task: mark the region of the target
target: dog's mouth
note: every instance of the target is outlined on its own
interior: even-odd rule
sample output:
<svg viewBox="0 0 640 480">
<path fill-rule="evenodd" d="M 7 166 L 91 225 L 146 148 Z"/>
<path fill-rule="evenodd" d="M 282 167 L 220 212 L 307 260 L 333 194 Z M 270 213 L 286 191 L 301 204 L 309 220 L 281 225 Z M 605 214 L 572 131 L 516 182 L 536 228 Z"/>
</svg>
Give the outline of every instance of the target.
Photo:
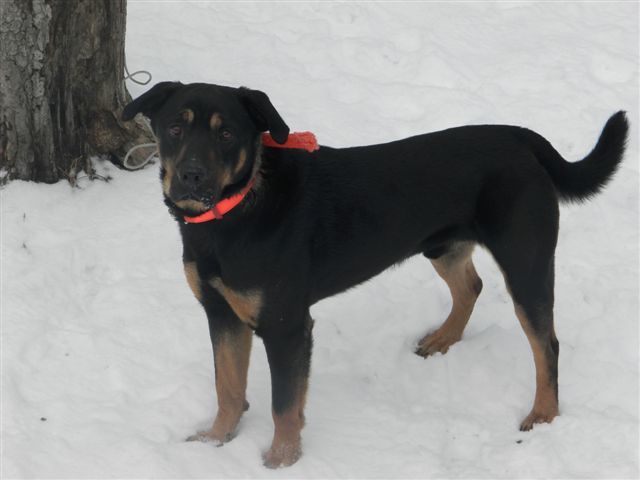
<svg viewBox="0 0 640 480">
<path fill-rule="evenodd" d="M 172 199 L 173 203 L 179 208 L 187 213 L 193 213 L 197 214 L 202 213 L 212 208 L 214 204 L 213 194 L 206 193 L 204 194 L 187 193 L 182 195 L 177 199 Z"/>
<path fill-rule="evenodd" d="M 168 202 L 181 211 L 183 215 L 191 216 L 195 216 L 210 210 L 219 202 L 240 193 L 249 183 L 253 177 L 253 173 L 252 169 L 248 169 L 239 178 L 221 188 L 210 187 L 202 191 L 185 191 L 181 185 L 172 186 L 169 193 L 166 197 Z"/>
</svg>

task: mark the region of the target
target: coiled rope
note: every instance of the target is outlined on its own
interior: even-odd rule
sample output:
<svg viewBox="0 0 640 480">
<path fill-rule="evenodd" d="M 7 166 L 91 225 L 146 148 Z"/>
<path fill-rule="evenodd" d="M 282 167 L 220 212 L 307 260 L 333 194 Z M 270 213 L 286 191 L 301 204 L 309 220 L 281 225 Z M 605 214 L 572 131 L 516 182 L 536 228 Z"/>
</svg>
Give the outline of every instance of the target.
<svg viewBox="0 0 640 480">
<path fill-rule="evenodd" d="M 157 142 L 145 143 L 136 145 L 129 149 L 124 158 L 122 163 L 125 168 L 129 170 L 136 170 L 144 168 L 158 152 L 157 147 Z M 146 85 L 151 82 L 152 76 L 150 72 L 145 70 L 139 70 L 129 74 L 129 72 L 125 62 L 125 77 L 124 75 L 123 83 L 129 80 L 139 85 Z M 137 164 L 133 164 L 130 162 L 130 158 L 133 152 L 143 148 L 153 148 L 152 153 L 142 162 Z M 149 131 L 153 137 L 153 132 L 150 124 L 145 117 L 144 121 Z M 141 75 L 146 75 L 146 80 L 140 80 L 135 78 Z"/>
</svg>

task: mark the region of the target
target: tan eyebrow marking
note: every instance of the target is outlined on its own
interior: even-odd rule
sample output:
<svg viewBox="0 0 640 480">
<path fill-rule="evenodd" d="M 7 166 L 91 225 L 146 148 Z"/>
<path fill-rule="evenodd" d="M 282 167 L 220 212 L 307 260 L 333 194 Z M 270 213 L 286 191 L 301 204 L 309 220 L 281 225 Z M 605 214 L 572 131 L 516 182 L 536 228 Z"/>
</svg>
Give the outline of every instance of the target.
<svg viewBox="0 0 640 480">
<path fill-rule="evenodd" d="M 210 118 L 210 128 L 213 130 L 217 129 L 222 123 L 222 119 L 219 113 L 214 113 Z"/>
<path fill-rule="evenodd" d="M 194 118 L 194 114 L 193 110 L 189 109 L 185 109 L 180 112 L 180 114 L 183 120 L 189 124 L 193 123 Z"/>
</svg>

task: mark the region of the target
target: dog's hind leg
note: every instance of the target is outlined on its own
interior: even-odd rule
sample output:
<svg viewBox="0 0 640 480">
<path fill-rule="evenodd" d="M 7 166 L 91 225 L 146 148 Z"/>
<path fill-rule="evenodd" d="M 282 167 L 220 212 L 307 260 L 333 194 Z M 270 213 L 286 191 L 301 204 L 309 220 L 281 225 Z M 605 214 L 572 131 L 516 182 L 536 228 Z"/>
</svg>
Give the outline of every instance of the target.
<svg viewBox="0 0 640 480">
<path fill-rule="evenodd" d="M 533 409 L 521 423 L 520 431 L 530 431 L 535 423 L 550 423 L 559 414 L 558 401 L 558 365 L 559 343 L 555 334 L 553 323 L 553 313 L 551 307 L 536 308 L 532 311 L 520 305 L 515 304 L 516 314 L 529 340 L 533 353 L 536 372 L 536 390 Z"/>
<path fill-rule="evenodd" d="M 558 224 L 558 207 L 554 191 L 541 182 L 519 190 L 520 194 L 510 202 L 502 202 L 509 209 L 499 217 L 493 217 L 494 221 L 481 223 L 481 234 L 485 244 L 491 252 L 503 272 L 508 289 L 514 303 L 515 311 L 532 349 L 536 375 L 536 391 L 532 410 L 519 426 L 522 431 L 530 430 L 535 423 L 550 423 L 558 413 L 558 365 L 559 345 L 554 329 L 554 254 L 557 240 Z"/>
<path fill-rule="evenodd" d="M 559 345 L 554 329 L 553 308 L 553 275 L 553 257 L 544 259 L 538 258 L 532 270 L 526 275 L 503 267 L 506 281 L 513 299 L 516 315 L 526 335 L 532 349 L 536 374 L 536 389 L 534 403 L 532 410 L 520 425 L 520 430 L 527 431 L 531 429 L 535 423 L 549 423 L 559 414 L 558 403 L 558 367 Z"/>
<path fill-rule="evenodd" d="M 471 242 L 459 242 L 451 246 L 443 255 L 431 260 L 434 267 L 439 276 L 446 282 L 450 290 L 452 298 L 451 312 L 443 324 L 435 331 L 424 336 L 419 342 L 416 353 L 421 356 L 426 357 L 437 352 L 446 353 L 449 347 L 460 339 L 472 312 L 476 301 L 482 289 L 482 282 L 477 273 L 473 264 L 471 255 L 475 244 Z"/>
</svg>

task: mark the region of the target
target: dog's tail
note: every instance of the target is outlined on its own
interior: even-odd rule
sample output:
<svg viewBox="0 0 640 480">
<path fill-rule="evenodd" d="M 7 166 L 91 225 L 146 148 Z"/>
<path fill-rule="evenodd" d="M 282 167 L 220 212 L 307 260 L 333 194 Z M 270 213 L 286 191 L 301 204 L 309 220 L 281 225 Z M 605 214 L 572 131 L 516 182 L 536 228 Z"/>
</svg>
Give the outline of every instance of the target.
<svg viewBox="0 0 640 480">
<path fill-rule="evenodd" d="M 624 111 L 619 111 L 610 117 L 604 127 L 595 147 L 585 158 L 577 162 L 567 162 L 546 139 L 530 130 L 524 129 L 519 129 L 518 134 L 531 147 L 536 158 L 549 174 L 555 186 L 561 200 L 579 202 L 589 199 L 598 193 L 609 181 L 617 169 L 622 159 L 626 144 L 629 125 Z"/>
</svg>

